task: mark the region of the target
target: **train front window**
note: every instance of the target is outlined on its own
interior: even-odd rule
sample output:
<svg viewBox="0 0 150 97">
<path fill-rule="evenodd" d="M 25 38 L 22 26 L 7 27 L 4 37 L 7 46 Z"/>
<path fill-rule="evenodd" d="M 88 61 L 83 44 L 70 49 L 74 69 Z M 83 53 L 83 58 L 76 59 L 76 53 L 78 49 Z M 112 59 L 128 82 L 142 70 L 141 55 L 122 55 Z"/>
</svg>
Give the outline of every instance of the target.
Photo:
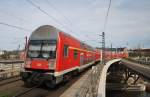
<svg viewBox="0 0 150 97">
<path fill-rule="evenodd" d="M 56 41 L 54 40 L 32 40 L 32 42 L 31 40 L 29 44 L 28 57 L 35 58 L 49 58 L 53 59 L 56 58 Z"/>
<path fill-rule="evenodd" d="M 45 58 L 52 58 L 52 59 L 56 57 L 56 44 L 50 43 L 43 43 L 42 48 L 42 56 Z"/>
<path fill-rule="evenodd" d="M 28 55 L 30 57 L 38 57 L 40 54 L 41 47 L 41 43 L 38 41 L 33 41 L 35 42 L 30 42 L 29 46 Z"/>
</svg>

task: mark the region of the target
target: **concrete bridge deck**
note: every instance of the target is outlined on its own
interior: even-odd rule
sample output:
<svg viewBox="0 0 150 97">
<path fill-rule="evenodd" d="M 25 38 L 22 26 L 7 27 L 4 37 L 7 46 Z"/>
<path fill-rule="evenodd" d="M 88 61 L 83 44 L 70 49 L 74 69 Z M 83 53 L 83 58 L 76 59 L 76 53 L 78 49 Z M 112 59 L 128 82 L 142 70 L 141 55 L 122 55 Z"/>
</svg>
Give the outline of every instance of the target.
<svg viewBox="0 0 150 97">
<path fill-rule="evenodd" d="M 134 72 L 135 72 L 139 75 L 143 76 L 144 78 L 148 79 L 149 82 L 150 80 L 150 66 L 136 63 L 134 62 L 122 59 L 113 59 L 115 60 L 111 60 L 106 63 L 102 70 L 102 75 L 101 73 L 100 79 L 98 91 L 98 93 L 97 97 L 106 97 L 106 93 L 105 95 L 106 91 L 106 83 L 107 71 L 109 67 L 113 64 L 117 62 L 123 66 L 125 66 L 130 69 Z"/>
<path fill-rule="evenodd" d="M 150 66 L 148 65 L 141 64 L 130 61 L 126 60 L 121 60 L 121 64 L 124 65 L 132 70 L 138 74 L 139 74 L 145 78 L 150 81 Z"/>
</svg>

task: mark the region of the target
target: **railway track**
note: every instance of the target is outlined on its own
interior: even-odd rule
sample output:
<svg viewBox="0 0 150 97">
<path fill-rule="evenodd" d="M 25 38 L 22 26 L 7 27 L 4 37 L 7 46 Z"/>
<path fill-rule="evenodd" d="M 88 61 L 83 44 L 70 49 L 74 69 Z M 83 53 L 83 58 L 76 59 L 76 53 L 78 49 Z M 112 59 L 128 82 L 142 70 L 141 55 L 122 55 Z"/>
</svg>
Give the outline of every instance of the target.
<svg viewBox="0 0 150 97">
<path fill-rule="evenodd" d="M 0 86 L 1 86 L 15 82 L 21 80 L 20 76 L 17 76 L 3 80 L 0 80 Z"/>
<path fill-rule="evenodd" d="M 58 97 L 66 90 L 76 81 L 82 76 L 78 76 L 76 77 L 75 77 L 70 81 L 67 83 L 62 83 L 56 86 L 56 88 L 52 89 L 48 89 L 48 88 L 42 85 L 43 86 L 39 85 L 35 86 L 31 88 L 28 88 L 22 87 L 19 92 L 12 96 L 13 97 Z"/>
<path fill-rule="evenodd" d="M 17 94 L 12 97 L 19 97 L 23 96 L 27 94 L 38 87 L 39 86 L 35 86 L 31 88 L 30 88 L 18 93 L 19 94 Z"/>
<path fill-rule="evenodd" d="M 0 87 L 0 97 L 58 97 L 66 90 L 86 72 L 84 72 L 79 76 L 75 77 L 68 82 L 66 83 L 62 83 L 58 85 L 57 86 L 57 87 L 53 89 L 49 89 L 44 86 L 45 85 L 40 86 L 39 84 L 39 86 L 35 86 L 31 88 L 29 88 L 25 86 L 24 85 L 23 81 L 19 80 L 18 81 L 14 81 L 14 82 L 2 85 L 2 87 Z"/>
</svg>

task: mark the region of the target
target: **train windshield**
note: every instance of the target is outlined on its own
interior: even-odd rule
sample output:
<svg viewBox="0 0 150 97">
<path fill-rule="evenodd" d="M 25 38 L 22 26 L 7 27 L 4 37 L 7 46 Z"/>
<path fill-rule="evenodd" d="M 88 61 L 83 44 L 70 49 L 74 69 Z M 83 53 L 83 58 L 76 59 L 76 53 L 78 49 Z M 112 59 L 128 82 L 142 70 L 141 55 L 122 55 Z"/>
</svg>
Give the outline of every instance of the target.
<svg viewBox="0 0 150 97">
<path fill-rule="evenodd" d="M 27 53 L 28 57 L 33 58 L 46 58 L 55 59 L 56 57 L 56 40 L 31 40 L 29 43 L 28 55 Z"/>
</svg>

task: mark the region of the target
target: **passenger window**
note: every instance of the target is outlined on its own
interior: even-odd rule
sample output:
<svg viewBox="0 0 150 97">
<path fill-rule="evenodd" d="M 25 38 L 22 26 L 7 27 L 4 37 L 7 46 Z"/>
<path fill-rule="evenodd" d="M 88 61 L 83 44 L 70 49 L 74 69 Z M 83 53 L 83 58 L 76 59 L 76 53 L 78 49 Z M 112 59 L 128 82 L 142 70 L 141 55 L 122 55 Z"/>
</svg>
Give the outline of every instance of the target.
<svg viewBox="0 0 150 97">
<path fill-rule="evenodd" d="M 76 59 L 78 55 L 78 51 L 76 50 L 74 50 L 74 59 Z"/>
<path fill-rule="evenodd" d="M 64 45 L 64 57 L 67 57 L 68 55 L 68 45 Z"/>
</svg>

